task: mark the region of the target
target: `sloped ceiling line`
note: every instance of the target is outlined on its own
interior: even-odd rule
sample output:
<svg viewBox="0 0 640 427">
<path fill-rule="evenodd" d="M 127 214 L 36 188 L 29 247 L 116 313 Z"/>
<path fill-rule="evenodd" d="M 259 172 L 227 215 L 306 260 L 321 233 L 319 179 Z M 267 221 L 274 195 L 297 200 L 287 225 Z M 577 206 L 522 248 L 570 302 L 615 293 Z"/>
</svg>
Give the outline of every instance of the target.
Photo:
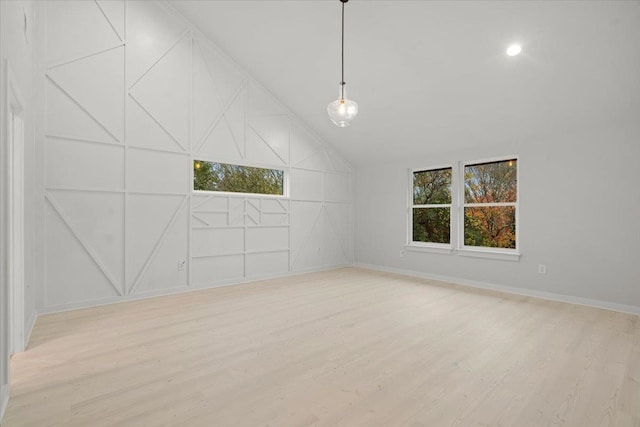
<svg viewBox="0 0 640 427">
<path fill-rule="evenodd" d="M 45 198 L 54 209 L 59 217 L 65 224 L 71 233 L 82 246 L 85 251 L 91 258 L 100 270 L 101 272 L 121 297 L 124 293 L 113 276 L 106 266 L 101 261 L 97 254 L 85 240 L 64 212 L 61 207 L 50 193 L 46 191 Z"/>
</svg>

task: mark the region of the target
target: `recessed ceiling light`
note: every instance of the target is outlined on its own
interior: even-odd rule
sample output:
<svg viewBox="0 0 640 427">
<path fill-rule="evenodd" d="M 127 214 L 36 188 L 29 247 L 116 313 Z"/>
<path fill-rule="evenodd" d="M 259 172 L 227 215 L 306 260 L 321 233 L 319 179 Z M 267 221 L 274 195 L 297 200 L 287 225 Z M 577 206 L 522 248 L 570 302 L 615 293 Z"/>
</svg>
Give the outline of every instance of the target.
<svg viewBox="0 0 640 427">
<path fill-rule="evenodd" d="M 511 56 L 515 56 L 519 54 L 520 53 L 522 49 L 520 45 L 518 44 L 511 44 L 506 51 L 507 55 Z"/>
</svg>

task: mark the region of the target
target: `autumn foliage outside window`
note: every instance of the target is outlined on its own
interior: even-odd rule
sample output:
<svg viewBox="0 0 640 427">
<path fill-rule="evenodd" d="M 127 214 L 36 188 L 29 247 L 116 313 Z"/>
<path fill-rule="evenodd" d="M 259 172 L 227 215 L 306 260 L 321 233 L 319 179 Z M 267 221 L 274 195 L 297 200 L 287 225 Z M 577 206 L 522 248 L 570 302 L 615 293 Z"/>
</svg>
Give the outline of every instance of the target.
<svg viewBox="0 0 640 427">
<path fill-rule="evenodd" d="M 194 176 L 193 181 L 193 189 L 200 191 L 209 191 L 232 192 L 261 194 L 274 195 L 284 195 L 284 170 L 261 168 L 205 161 L 195 160 L 193 167 Z"/>
<path fill-rule="evenodd" d="M 517 169 L 517 159 L 512 159 L 500 161 L 465 165 L 464 170 L 464 246 L 470 246 L 516 249 Z"/>
<path fill-rule="evenodd" d="M 517 159 L 508 158 L 492 161 L 463 163 L 460 169 L 445 167 L 412 171 L 410 214 L 410 243 L 414 246 L 438 247 L 444 245 L 450 249 L 492 248 L 510 250 L 516 250 L 517 216 L 518 203 Z M 452 236 L 456 238 L 452 243 Z"/>
<path fill-rule="evenodd" d="M 452 180 L 452 168 L 442 168 L 430 170 L 419 171 L 413 172 L 412 242 L 441 243 L 450 244 L 451 217 L 451 206 L 452 194 L 451 190 Z"/>
</svg>

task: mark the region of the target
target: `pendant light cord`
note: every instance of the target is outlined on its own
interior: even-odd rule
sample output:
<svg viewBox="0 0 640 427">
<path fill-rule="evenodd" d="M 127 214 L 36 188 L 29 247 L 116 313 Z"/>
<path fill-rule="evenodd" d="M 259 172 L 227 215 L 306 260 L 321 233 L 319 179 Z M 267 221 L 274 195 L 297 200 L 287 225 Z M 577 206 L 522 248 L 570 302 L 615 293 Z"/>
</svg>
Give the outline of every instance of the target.
<svg viewBox="0 0 640 427">
<path fill-rule="evenodd" d="M 342 67 L 341 74 L 341 99 L 344 99 L 344 87 L 345 83 L 344 78 L 344 11 L 345 3 L 346 2 L 342 1 L 342 39 L 341 54 L 342 52 L 341 63 Z"/>
</svg>

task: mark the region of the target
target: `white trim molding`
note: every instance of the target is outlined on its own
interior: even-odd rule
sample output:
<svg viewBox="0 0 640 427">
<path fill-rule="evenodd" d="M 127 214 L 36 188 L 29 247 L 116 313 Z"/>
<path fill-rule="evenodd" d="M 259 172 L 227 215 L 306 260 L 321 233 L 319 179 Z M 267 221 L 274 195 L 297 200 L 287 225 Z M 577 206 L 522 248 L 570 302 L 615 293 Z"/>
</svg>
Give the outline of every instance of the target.
<svg viewBox="0 0 640 427">
<path fill-rule="evenodd" d="M 0 396 L 2 396 L 2 399 L 0 403 L 0 423 L 3 418 L 5 412 L 7 408 L 10 394 L 10 384 L 6 384 L 1 386 L 1 389 Z"/>
<path fill-rule="evenodd" d="M 357 262 L 352 266 L 370 270 L 392 273 L 424 279 L 441 281 L 447 283 L 483 289 L 536 298 L 585 306 L 633 314 L 640 315 L 640 307 L 599 300 L 592 299 L 522 288 L 495 284 L 480 281 L 437 275 L 417 271 Z"/>
</svg>

